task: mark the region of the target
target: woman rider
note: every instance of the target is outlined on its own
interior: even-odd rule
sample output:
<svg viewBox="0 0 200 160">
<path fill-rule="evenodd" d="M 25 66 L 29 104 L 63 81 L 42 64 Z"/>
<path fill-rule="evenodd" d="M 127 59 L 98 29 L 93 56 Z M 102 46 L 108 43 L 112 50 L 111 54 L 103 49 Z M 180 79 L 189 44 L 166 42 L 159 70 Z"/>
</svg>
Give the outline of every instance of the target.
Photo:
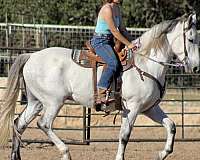
<svg viewBox="0 0 200 160">
<path fill-rule="evenodd" d="M 132 38 L 128 32 L 127 31 L 122 22 L 122 18 L 120 9 L 120 5 L 122 2 L 122 0 L 103 0 L 103 5 L 100 10 L 98 14 L 98 17 L 94 35 L 92 39 L 91 40 L 91 44 L 95 51 L 97 55 L 101 57 L 107 64 L 106 68 L 103 71 L 100 79 L 97 86 L 98 90 L 98 95 L 96 103 L 103 103 L 107 102 L 105 98 L 106 92 L 108 89 L 110 85 L 112 77 L 117 71 L 119 68 L 119 64 L 118 59 L 115 54 L 114 47 L 114 37 L 125 45 L 130 49 L 134 48 L 134 44 L 131 43 Z"/>
</svg>

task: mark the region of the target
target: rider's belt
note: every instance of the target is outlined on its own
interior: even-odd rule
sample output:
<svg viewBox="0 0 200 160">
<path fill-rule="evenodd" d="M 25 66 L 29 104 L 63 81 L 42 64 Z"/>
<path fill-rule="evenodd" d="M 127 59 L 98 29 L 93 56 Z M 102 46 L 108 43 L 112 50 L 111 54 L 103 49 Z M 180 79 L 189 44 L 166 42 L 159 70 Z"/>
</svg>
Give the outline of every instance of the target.
<svg viewBox="0 0 200 160">
<path fill-rule="evenodd" d="M 98 33 L 97 34 L 95 31 L 94 36 L 103 37 L 113 38 L 113 35 L 111 34 Z"/>
</svg>

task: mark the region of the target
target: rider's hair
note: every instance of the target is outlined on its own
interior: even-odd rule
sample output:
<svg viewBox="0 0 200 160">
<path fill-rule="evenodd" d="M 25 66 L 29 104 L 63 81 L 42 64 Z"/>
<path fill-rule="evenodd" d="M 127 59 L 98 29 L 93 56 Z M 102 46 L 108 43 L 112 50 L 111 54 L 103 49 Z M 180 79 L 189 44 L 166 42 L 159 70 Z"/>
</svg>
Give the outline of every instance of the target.
<svg viewBox="0 0 200 160">
<path fill-rule="evenodd" d="M 103 5 L 107 3 L 112 3 L 114 1 L 112 0 L 102 0 L 102 3 Z M 122 1 L 119 3 L 122 4 L 124 2 Z"/>
<path fill-rule="evenodd" d="M 103 4 L 108 3 L 112 3 L 114 1 L 112 0 L 102 0 L 102 2 Z"/>
</svg>

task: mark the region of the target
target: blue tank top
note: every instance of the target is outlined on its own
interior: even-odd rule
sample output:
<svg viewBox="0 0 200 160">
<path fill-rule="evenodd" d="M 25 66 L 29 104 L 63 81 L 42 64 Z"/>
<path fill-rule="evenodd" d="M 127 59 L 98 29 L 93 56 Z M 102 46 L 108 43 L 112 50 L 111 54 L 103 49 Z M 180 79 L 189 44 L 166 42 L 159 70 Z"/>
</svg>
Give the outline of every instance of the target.
<svg viewBox="0 0 200 160">
<path fill-rule="evenodd" d="M 103 18 L 99 17 L 98 18 L 95 30 L 96 33 L 105 34 L 112 34 L 107 23 Z M 120 20 L 118 16 L 115 16 L 114 19 L 115 26 L 118 28 L 120 24 Z"/>
</svg>

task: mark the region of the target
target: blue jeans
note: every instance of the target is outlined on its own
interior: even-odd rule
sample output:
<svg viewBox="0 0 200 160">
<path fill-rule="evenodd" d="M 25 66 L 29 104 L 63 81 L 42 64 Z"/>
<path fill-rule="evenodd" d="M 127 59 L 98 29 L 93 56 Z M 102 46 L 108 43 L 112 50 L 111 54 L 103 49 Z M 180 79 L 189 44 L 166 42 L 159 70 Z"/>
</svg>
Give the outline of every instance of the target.
<svg viewBox="0 0 200 160">
<path fill-rule="evenodd" d="M 100 79 L 97 86 L 98 88 L 107 89 L 108 89 L 112 80 L 112 76 L 116 73 L 119 66 L 119 62 L 117 58 L 113 49 L 114 45 L 113 35 L 106 35 L 100 36 L 94 35 L 92 39 L 91 40 L 91 45 L 94 49 L 97 55 L 101 57 L 106 63 L 107 65 L 103 71 Z"/>
</svg>

